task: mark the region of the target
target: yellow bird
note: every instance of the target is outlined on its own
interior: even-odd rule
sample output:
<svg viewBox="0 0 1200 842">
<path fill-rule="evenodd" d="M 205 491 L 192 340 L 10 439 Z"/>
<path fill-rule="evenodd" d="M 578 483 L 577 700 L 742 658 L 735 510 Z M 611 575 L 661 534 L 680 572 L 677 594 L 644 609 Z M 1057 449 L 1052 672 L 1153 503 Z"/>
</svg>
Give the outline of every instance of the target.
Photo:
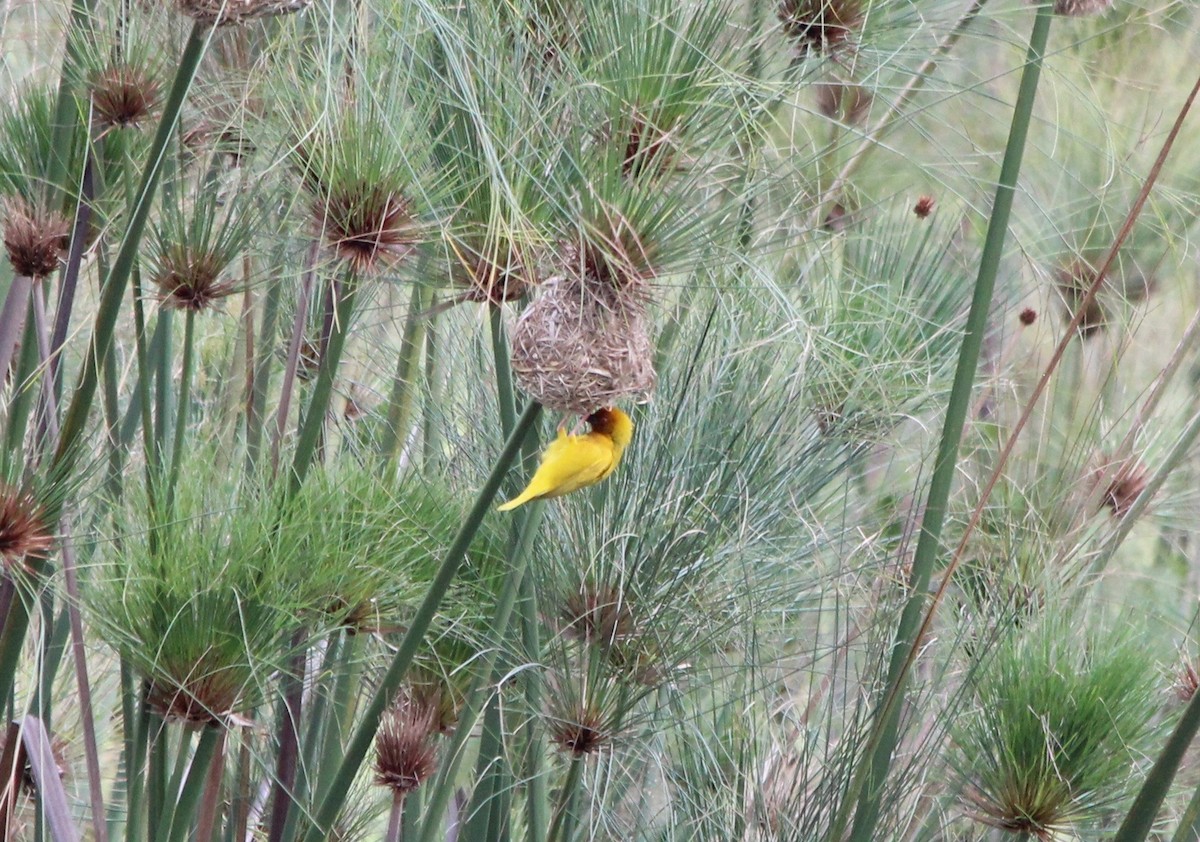
<svg viewBox="0 0 1200 842">
<path fill-rule="evenodd" d="M 561 496 L 599 482 L 608 476 L 618 465 L 624 450 L 632 438 L 633 424 L 628 415 L 616 407 L 597 410 L 586 419 L 592 430 L 584 435 L 569 435 L 560 427 L 558 438 L 548 445 L 543 454 L 538 468 L 526 488 L 520 495 L 498 507 L 499 511 L 508 511 L 532 500 Z"/>
</svg>

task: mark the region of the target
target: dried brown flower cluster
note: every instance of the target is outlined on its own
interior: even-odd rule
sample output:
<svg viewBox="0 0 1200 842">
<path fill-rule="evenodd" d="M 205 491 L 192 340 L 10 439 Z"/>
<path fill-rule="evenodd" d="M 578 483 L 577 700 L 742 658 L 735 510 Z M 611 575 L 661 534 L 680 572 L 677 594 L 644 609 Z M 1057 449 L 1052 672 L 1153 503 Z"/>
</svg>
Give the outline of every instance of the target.
<svg viewBox="0 0 1200 842">
<path fill-rule="evenodd" d="M 179 244 L 171 247 L 161 256 L 159 270 L 153 279 L 154 284 L 159 288 L 164 306 L 169 308 L 199 312 L 214 306 L 218 301 L 238 291 L 234 284 L 223 279 L 224 269 L 223 261 L 209 251 L 195 249 L 186 244 Z"/>
<path fill-rule="evenodd" d="M 15 274 L 28 277 L 43 278 L 57 270 L 69 242 L 69 220 L 60 213 L 36 207 L 19 198 L 8 198 L 0 206 L 0 213 L 4 215 L 3 232 L 3 242 Z"/>
<path fill-rule="evenodd" d="M 834 81 L 818 83 L 814 89 L 815 98 L 818 109 L 825 117 L 850 125 L 857 125 L 863 122 L 871 108 L 873 97 L 867 89 L 857 83 Z"/>
<path fill-rule="evenodd" d="M 144 68 L 129 64 L 116 64 L 96 73 L 90 80 L 90 90 L 96 124 L 102 128 L 137 126 L 153 115 L 161 101 L 161 85 L 155 77 Z"/>
<path fill-rule="evenodd" d="M 244 686 L 244 672 L 241 668 L 211 667 L 202 660 L 198 663 L 188 664 L 184 675 L 171 680 L 156 678 L 148 684 L 146 701 L 149 706 L 164 718 L 197 726 L 219 726 L 236 719 L 235 711 Z"/>
<path fill-rule="evenodd" d="M 1107 482 L 1101 498 L 1101 505 L 1109 508 L 1113 516 L 1119 518 L 1127 514 L 1133 507 L 1146 488 L 1148 481 L 1149 473 L 1145 466 L 1135 459 L 1129 459 L 1119 465 L 1096 469 L 1096 482 L 1102 481 L 1107 475 Z"/>
<path fill-rule="evenodd" d="M 1079 17 L 1093 15 L 1104 12 L 1112 6 L 1112 0 L 1055 0 L 1054 7 L 1054 13 L 1062 16 Z"/>
<path fill-rule="evenodd" d="M 863 0 L 781 0 L 776 11 L 785 33 L 793 42 L 798 53 L 804 55 L 811 53 L 830 53 L 845 45 L 853 34 L 861 28 L 865 18 Z"/>
<path fill-rule="evenodd" d="M 401 194 L 378 184 L 364 182 L 355 185 L 334 187 L 319 191 L 311 209 L 319 231 L 340 259 L 346 262 L 357 272 L 364 273 L 392 266 L 412 252 L 417 242 L 417 227 L 411 201 Z"/>
<path fill-rule="evenodd" d="M 553 698 L 560 701 L 552 706 L 548 728 L 550 740 L 562 750 L 575 755 L 584 755 L 597 752 L 614 738 L 606 722 L 605 716 L 593 706 L 582 700 L 573 704 L 563 702 L 559 694 L 554 694 Z"/>
<path fill-rule="evenodd" d="M 406 691 L 402 691 L 398 698 L 383 716 L 376 738 L 375 782 L 398 793 L 407 793 L 417 789 L 438 767 L 438 751 L 437 738 L 439 734 L 437 708 Z"/>
<path fill-rule="evenodd" d="M 0 484 L 0 561 L 7 570 L 19 569 L 28 571 L 28 559 L 46 558 L 54 544 L 54 537 L 45 524 L 43 508 L 30 493 L 10 486 Z"/>
</svg>

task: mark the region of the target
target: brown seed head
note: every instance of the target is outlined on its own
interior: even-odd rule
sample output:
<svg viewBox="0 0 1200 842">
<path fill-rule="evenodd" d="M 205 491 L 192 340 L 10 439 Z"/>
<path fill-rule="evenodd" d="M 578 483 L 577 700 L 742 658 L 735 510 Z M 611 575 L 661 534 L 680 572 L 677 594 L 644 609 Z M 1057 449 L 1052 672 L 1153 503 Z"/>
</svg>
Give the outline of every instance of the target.
<svg viewBox="0 0 1200 842">
<path fill-rule="evenodd" d="M 375 782 L 398 793 L 412 792 L 438 768 L 438 753 L 436 739 L 438 733 L 436 708 L 423 703 L 404 691 L 383 717 L 376 738 Z"/>
<path fill-rule="evenodd" d="M 1023 326 L 1030 326 L 1036 321 L 1037 313 L 1035 309 L 1031 307 L 1027 307 L 1022 309 L 1018 317 L 1020 322 Z"/>
<path fill-rule="evenodd" d="M 202 660 L 198 663 L 175 665 L 173 679 L 152 679 L 147 688 L 147 704 L 163 718 L 199 726 L 215 726 L 225 724 L 233 717 L 245 683 L 245 677 L 241 669 L 223 668 L 212 669 Z"/>
<path fill-rule="evenodd" d="M 1112 0 L 1055 0 L 1054 7 L 1055 14 L 1063 16 L 1078 17 L 1087 16 L 1102 13 L 1112 6 Z"/>
<path fill-rule="evenodd" d="M 1107 325 L 1107 317 L 1103 307 L 1098 299 L 1098 295 L 1094 295 L 1084 303 L 1085 295 L 1096 280 L 1096 271 L 1084 261 L 1076 261 L 1055 271 L 1055 282 L 1063 297 L 1066 307 L 1064 318 L 1069 322 L 1082 307 L 1082 315 L 1078 328 L 1081 337 L 1087 339 L 1099 333 Z"/>
<path fill-rule="evenodd" d="M 498 306 L 507 301 L 513 301 L 523 297 L 535 282 L 518 248 L 510 244 L 497 244 L 476 248 L 461 242 L 455 242 L 453 246 L 457 259 L 451 269 L 453 279 L 460 284 L 470 286 L 469 290 L 454 300 L 454 303 L 470 302 L 487 303 Z"/>
<path fill-rule="evenodd" d="M 1172 688 L 1180 701 L 1184 703 L 1190 702 L 1200 687 L 1200 672 L 1198 672 L 1195 663 L 1186 657 L 1176 671 Z"/>
<path fill-rule="evenodd" d="M 6 570 L 19 569 L 29 571 L 29 559 L 42 559 L 47 557 L 54 543 L 53 536 L 45 525 L 42 506 L 29 493 L 13 487 L 0 485 L 0 560 Z"/>
<path fill-rule="evenodd" d="M 802 55 L 810 53 L 831 53 L 844 46 L 852 34 L 862 26 L 865 17 L 862 0 L 779 0 L 777 14 L 786 35 L 794 42 L 797 52 Z"/>
<path fill-rule="evenodd" d="M 913 211 L 916 216 L 920 219 L 925 219 L 929 217 L 935 209 L 936 201 L 932 196 L 926 195 L 921 195 L 918 199 L 914 206 Z"/>
<path fill-rule="evenodd" d="M 366 272 L 396 264 L 414 250 L 417 240 L 417 225 L 412 213 L 412 202 L 405 197 L 381 186 L 363 182 L 358 184 L 317 193 L 321 197 L 313 204 L 313 212 L 318 228 L 339 258 L 349 263 L 356 272 Z"/>
<path fill-rule="evenodd" d="M 607 729 L 602 716 L 596 711 L 585 704 L 581 704 L 565 716 L 554 718 L 549 725 L 550 738 L 562 750 L 577 756 L 595 753 L 611 740 L 612 736 Z"/>
<path fill-rule="evenodd" d="M 58 269 L 62 257 L 65 253 L 69 239 L 69 220 L 62 214 L 33 207 L 22 199 L 10 198 L 5 200 L 0 208 L 4 215 L 3 239 L 9 260 L 16 274 L 36 278 L 44 278 Z"/>
<path fill-rule="evenodd" d="M 158 106 L 161 98 L 161 84 L 143 68 L 127 64 L 117 64 L 96 73 L 91 80 L 90 87 L 95 122 L 101 127 L 136 126 L 151 116 Z"/>
<path fill-rule="evenodd" d="M 830 119 L 834 119 L 849 125 L 858 125 L 864 120 L 872 104 L 873 99 L 869 91 L 861 85 L 847 82 L 823 82 L 815 85 L 815 95 L 817 107 L 823 115 Z"/>
<path fill-rule="evenodd" d="M 622 175 L 631 178 L 637 178 L 647 174 L 658 177 L 672 167 L 675 155 L 669 141 L 670 133 L 666 130 L 654 125 L 635 110 L 629 122 L 629 126 L 622 164 Z"/>
<path fill-rule="evenodd" d="M 1030 810 L 1029 794 L 1018 787 L 1004 793 L 1000 800 L 985 795 L 970 787 L 964 796 L 972 808 L 968 814 L 976 821 L 1018 836 L 1026 835 L 1042 842 L 1054 842 L 1069 826 L 1069 816 L 1063 814 L 1070 800 L 1065 796 L 1061 798 L 1047 797 Z"/>
<path fill-rule="evenodd" d="M 632 637 L 634 629 L 634 619 L 628 604 L 618 587 L 587 582 L 565 597 L 559 611 L 565 633 L 584 642 L 609 647 Z"/>
<path fill-rule="evenodd" d="M 827 213 L 823 223 L 823 228 L 828 231 L 835 233 L 843 231 L 848 227 L 850 220 L 846 208 L 840 202 L 834 204 Z"/>
<path fill-rule="evenodd" d="M 164 306 L 173 309 L 189 310 L 199 312 L 214 306 L 217 302 L 235 292 L 236 288 L 233 284 L 222 280 L 224 268 L 221 260 L 210 251 L 198 251 L 185 244 L 177 244 L 169 248 L 161 258 L 159 270 L 152 282 L 160 289 Z"/>
<path fill-rule="evenodd" d="M 1134 459 L 1130 459 L 1115 468 L 1111 466 L 1097 471 L 1097 482 L 1107 473 L 1108 481 L 1101 499 L 1101 505 L 1110 507 L 1112 516 L 1119 518 L 1128 513 L 1146 488 L 1148 480 L 1148 470 L 1139 462 Z"/>
</svg>

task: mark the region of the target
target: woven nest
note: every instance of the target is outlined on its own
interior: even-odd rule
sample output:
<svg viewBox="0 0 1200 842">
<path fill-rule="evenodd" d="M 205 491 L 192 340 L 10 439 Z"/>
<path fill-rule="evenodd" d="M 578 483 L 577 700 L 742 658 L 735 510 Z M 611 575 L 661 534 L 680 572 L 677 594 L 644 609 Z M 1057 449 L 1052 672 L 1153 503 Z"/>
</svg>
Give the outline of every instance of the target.
<svg viewBox="0 0 1200 842">
<path fill-rule="evenodd" d="M 217 26 L 234 25 L 255 19 L 293 13 L 301 11 L 309 6 L 313 0 L 178 0 L 179 9 L 186 15 L 201 23 Z"/>
<path fill-rule="evenodd" d="M 613 405 L 620 398 L 648 399 L 656 384 L 645 297 L 604 284 L 583 282 L 578 277 L 562 276 L 547 280 L 538 299 L 522 313 L 512 333 L 512 366 L 519 388 L 549 409 L 586 415 L 602 407 Z"/>
</svg>

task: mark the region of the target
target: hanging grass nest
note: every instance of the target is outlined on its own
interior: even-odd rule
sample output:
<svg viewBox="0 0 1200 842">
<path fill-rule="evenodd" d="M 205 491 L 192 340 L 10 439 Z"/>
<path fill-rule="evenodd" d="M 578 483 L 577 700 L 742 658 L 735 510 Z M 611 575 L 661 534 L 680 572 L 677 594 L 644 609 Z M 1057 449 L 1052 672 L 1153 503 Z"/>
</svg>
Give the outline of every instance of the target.
<svg viewBox="0 0 1200 842">
<path fill-rule="evenodd" d="M 524 392 L 551 410 L 587 415 L 622 398 L 648 399 L 655 389 L 657 378 L 654 368 L 645 290 L 639 283 L 614 283 L 607 273 L 592 271 L 593 260 L 582 260 L 569 271 L 545 282 L 541 295 L 521 315 L 512 333 L 512 366 L 518 385 Z"/>
<path fill-rule="evenodd" d="M 241 24 L 251 20 L 299 12 L 308 7 L 313 0 L 178 0 L 179 9 L 186 15 L 201 23 L 218 26 Z"/>
</svg>

